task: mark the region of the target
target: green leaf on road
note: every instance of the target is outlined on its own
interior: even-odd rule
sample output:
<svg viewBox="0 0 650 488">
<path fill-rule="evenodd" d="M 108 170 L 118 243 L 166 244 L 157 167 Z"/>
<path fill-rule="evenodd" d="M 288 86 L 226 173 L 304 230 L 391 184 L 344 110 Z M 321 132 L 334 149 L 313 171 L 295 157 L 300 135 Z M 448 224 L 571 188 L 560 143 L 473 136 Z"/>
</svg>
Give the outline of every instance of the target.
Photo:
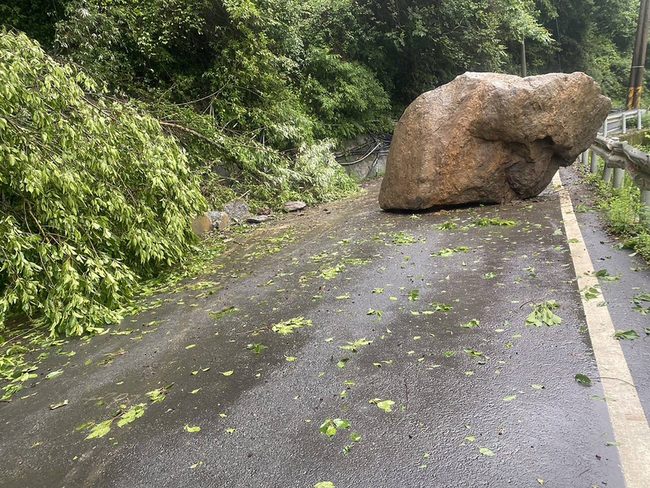
<svg viewBox="0 0 650 488">
<path fill-rule="evenodd" d="M 587 376 L 583 374 L 576 374 L 574 378 L 580 384 L 584 386 L 591 386 L 592 384 L 592 380 Z"/>
<path fill-rule="evenodd" d="M 594 286 L 586 286 L 582 291 L 584 295 L 585 301 L 589 301 L 598 297 L 601 293 L 599 289 L 598 289 L 600 285 L 596 285 Z"/>
<path fill-rule="evenodd" d="M 391 400 L 383 400 L 385 401 L 380 401 L 376 403 L 377 407 L 385 411 L 386 412 L 391 412 L 392 410 L 391 406 L 395 405 L 395 402 Z"/>
<path fill-rule="evenodd" d="M 247 349 L 253 352 L 254 354 L 259 355 L 263 350 L 268 349 L 268 346 L 266 346 L 260 343 L 252 343 L 247 345 Z"/>
<path fill-rule="evenodd" d="M 482 352 L 474 350 L 471 348 L 465 348 L 464 351 L 465 352 L 471 357 L 480 357 L 484 354 Z"/>
<path fill-rule="evenodd" d="M 639 335 L 636 331 L 632 330 L 629 330 L 625 331 L 616 331 L 614 335 L 614 338 L 618 340 L 635 340 L 639 338 Z"/>
<path fill-rule="evenodd" d="M 57 378 L 62 375 L 63 371 L 64 370 L 57 370 L 55 371 L 54 371 L 45 376 L 45 379 L 48 380 Z"/>
<path fill-rule="evenodd" d="M 455 253 L 464 252 L 468 252 L 470 248 L 466 247 L 464 247 L 460 246 L 462 247 L 452 248 L 446 248 L 431 254 L 430 256 L 433 257 L 437 256 L 444 257 L 449 257 L 453 255 Z"/>
<path fill-rule="evenodd" d="M 560 307 L 560 305 L 554 300 L 544 302 L 534 305 L 534 310 L 526 319 L 526 325 L 529 326 L 533 325 L 539 327 L 545 324 L 550 327 L 561 323 L 563 320 L 552 311 Z"/>
<path fill-rule="evenodd" d="M 484 455 L 487 456 L 491 457 L 495 455 L 494 454 L 489 448 L 483 447 L 479 449 L 479 452 Z"/>
<path fill-rule="evenodd" d="M 373 343 L 373 341 L 369 341 L 365 338 L 362 338 L 357 340 L 353 342 L 348 342 L 348 345 L 344 346 L 340 346 L 341 349 L 353 352 L 353 353 L 357 353 L 360 347 L 362 346 L 366 346 Z"/>
<path fill-rule="evenodd" d="M 184 427 L 184 430 L 190 433 L 194 433 L 202 431 L 201 430 L 200 426 L 189 426 L 187 423 Z"/>
<path fill-rule="evenodd" d="M 350 423 L 346 420 L 340 419 L 332 419 L 334 420 L 328 418 L 323 422 L 319 428 L 319 432 L 326 435 L 330 437 L 334 436 L 337 432 L 337 429 L 346 429 L 350 427 Z"/>
<path fill-rule="evenodd" d="M 96 425 L 92 428 L 91 433 L 85 439 L 100 438 L 106 435 L 110 430 L 114 419 L 110 419 Z"/>
<path fill-rule="evenodd" d="M 479 320 L 475 319 L 473 319 L 467 323 L 463 324 L 461 324 L 461 328 L 470 328 L 479 327 Z"/>
<path fill-rule="evenodd" d="M 596 272 L 595 275 L 596 277 L 601 278 L 606 281 L 616 281 L 620 279 L 622 275 L 610 276 L 607 270 L 603 269 Z"/>
<path fill-rule="evenodd" d="M 341 419 L 334 419 L 333 422 L 335 425 L 337 429 L 346 429 L 350 427 L 350 425 L 349 421 Z"/>
<path fill-rule="evenodd" d="M 642 314 L 642 315 L 646 315 L 650 314 L 650 298 L 650 293 L 640 293 L 634 295 L 632 301 L 634 305 L 633 310 Z M 644 302 L 645 303 L 649 304 L 648 307 L 644 306 Z"/>
<path fill-rule="evenodd" d="M 165 399 L 168 391 L 170 389 L 175 385 L 172 382 L 171 384 L 146 393 L 146 395 L 151 399 L 152 403 L 156 403 L 161 402 Z"/>
<path fill-rule="evenodd" d="M 516 221 L 511 220 L 507 220 L 499 218 L 482 218 L 477 220 L 470 225 L 475 226 L 516 226 Z"/>
<path fill-rule="evenodd" d="M 120 419 L 118 422 L 118 427 L 122 427 L 132 422 L 138 418 L 142 417 L 145 411 L 146 404 L 142 403 L 141 404 L 133 405 L 129 410 L 122 414 Z"/>
<path fill-rule="evenodd" d="M 292 333 L 296 330 L 305 326 L 313 326 L 312 321 L 308 320 L 303 317 L 297 317 L 284 322 L 281 322 L 272 326 L 272 330 L 277 333 L 281 335 L 287 335 Z"/>
</svg>

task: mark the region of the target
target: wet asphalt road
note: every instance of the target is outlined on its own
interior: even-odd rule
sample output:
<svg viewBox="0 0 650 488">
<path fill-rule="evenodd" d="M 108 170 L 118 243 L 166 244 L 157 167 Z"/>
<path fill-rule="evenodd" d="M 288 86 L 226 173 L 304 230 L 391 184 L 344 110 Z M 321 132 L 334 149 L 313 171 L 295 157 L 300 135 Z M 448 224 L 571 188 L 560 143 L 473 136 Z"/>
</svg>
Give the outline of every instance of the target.
<svg viewBox="0 0 650 488">
<path fill-rule="evenodd" d="M 179 292 L 163 296 L 170 301 L 127 320 L 109 334 L 87 340 L 71 340 L 58 353 L 41 364 L 37 384 L 16 394 L 11 404 L 0 404 L 2 487 L 310 487 L 329 480 L 337 487 L 567 487 L 624 487 L 608 415 L 599 381 L 586 388 L 573 380 L 576 373 L 598 378 L 556 195 L 551 190 L 536 199 L 504 206 L 466 208 L 450 212 L 391 214 L 379 211 L 376 200 L 379 182 L 371 182 L 366 193 L 346 201 L 319 207 L 255 231 L 250 237 L 235 236 L 218 272 L 197 278 Z M 589 247 L 612 257 L 606 266 L 611 275 L 627 270 L 625 278 L 602 286 L 615 320 L 637 320 L 637 329 L 647 317 L 631 311 L 628 278 L 641 288 L 650 284 L 649 271 L 630 271 L 629 253 L 599 244 L 600 234 L 583 231 Z M 647 371 L 648 341 L 644 338 L 623 346 L 647 413 L 650 403 L 650 377 Z M 122 407 L 145 403 L 145 414 L 120 429 L 115 421 L 105 437 L 86 440 L 91 428 L 75 430 L 83 424 L 108 420 Z M 554 327 L 525 327 L 533 303 L 557 299 L 562 323 Z M 285 335 L 273 331 L 272 325 L 300 316 L 313 323 Z M 329 438 L 318 430 L 326 419 L 344 419 L 351 425 Z M 470 226 L 485 217 L 516 220 L 515 226 Z M 164 401 L 152 403 L 145 393 L 173 383 Z M 598 225 L 593 212 L 579 217 L 586 227 Z M 351 351 L 340 348 L 361 339 L 370 342 Z M 394 401 L 390 413 L 377 407 L 379 401 Z M 62 369 L 62 376 L 44 382 L 47 372 Z M 247 348 L 248 344 L 264 344 L 259 356 Z M 466 246 L 446 257 L 431 253 Z M 220 317 L 213 314 L 231 306 L 238 310 Z M 69 405 L 53 410 L 48 407 L 65 399 Z M 446 221 L 458 225 L 458 229 L 439 229 Z M 479 327 L 460 327 L 476 318 Z M 184 426 L 201 428 L 200 432 L 186 432 Z M 361 440 L 353 443 L 350 433 L 360 434 Z"/>
<path fill-rule="evenodd" d="M 570 190 L 574 206 L 578 208 L 576 216 L 581 227 L 583 236 L 593 263 L 596 270 L 607 270 L 610 276 L 621 276 L 614 281 L 600 280 L 602 291 L 614 324 L 621 330 L 634 329 L 641 335 L 641 339 L 634 341 L 622 341 L 621 345 L 634 380 L 647 418 L 650 418 L 650 343 L 650 337 L 643 333 L 644 328 L 650 328 L 650 315 L 645 315 L 632 311 L 631 299 L 635 294 L 650 293 L 650 269 L 641 257 L 632 255 L 632 250 L 620 248 L 620 241 L 607 234 L 601 224 L 600 215 L 593 204 L 593 191 L 580 183 L 574 172 L 565 171 L 563 175 L 565 186 Z M 646 303 L 645 308 L 649 307 L 650 303 Z"/>
</svg>

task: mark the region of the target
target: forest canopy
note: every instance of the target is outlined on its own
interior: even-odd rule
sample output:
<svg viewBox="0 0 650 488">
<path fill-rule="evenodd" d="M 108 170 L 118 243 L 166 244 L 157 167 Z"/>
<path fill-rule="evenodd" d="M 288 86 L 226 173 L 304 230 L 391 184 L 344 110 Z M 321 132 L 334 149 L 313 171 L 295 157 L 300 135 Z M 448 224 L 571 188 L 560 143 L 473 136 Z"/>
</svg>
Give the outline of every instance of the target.
<svg viewBox="0 0 650 488">
<path fill-rule="evenodd" d="M 193 170 L 204 175 L 203 193 L 215 206 L 255 184 L 257 188 L 249 197 L 254 201 L 281 201 L 303 194 L 312 200 L 337 195 L 339 191 L 316 191 L 315 182 L 325 180 L 315 173 L 299 178 L 289 170 L 316 144 L 320 155 L 326 154 L 335 142 L 364 133 L 388 131 L 402 109 L 421 93 L 451 80 L 466 71 L 520 72 L 521 43 L 526 42 L 528 74 L 583 71 L 593 76 L 617 105 L 624 104 L 639 6 L 639 0 L 132 0 L 14 0 L 0 7 L 2 22 L 28 33 L 56 58 L 74 63 L 119 99 L 134 99 L 159 120 L 169 122 L 165 127 L 186 148 Z M 222 185 L 215 184 L 215 170 L 222 175 Z"/>
<path fill-rule="evenodd" d="M 60 0 L 10 0 L 0 5 L 1 45 L 0 147 L 7 164 L 0 173 L 1 213 L 0 235 L 6 243 L 0 275 L 0 330 L 6 318 L 18 313 L 41 318 L 54 333 L 76 334 L 118 318 L 111 312 L 128 300 L 133 283 L 181 260 L 193 247 L 186 221 L 209 206 L 216 209 L 234 197 L 245 195 L 252 207 L 281 207 L 287 200 L 302 199 L 309 204 L 336 199 L 357 190 L 357 185 L 333 159 L 338 142 L 366 133 L 390 132 L 402 109 L 421 93 L 449 81 L 465 71 L 520 72 L 522 42 L 526 43 L 529 73 L 586 71 L 619 106 L 624 101 L 639 7 L 638 0 Z"/>
<path fill-rule="evenodd" d="M 168 124 L 164 127 L 184 145 L 194 171 L 204 175 L 203 193 L 216 207 L 235 194 L 243 194 L 254 184 L 251 200 L 279 202 L 300 195 L 312 200 L 337 196 L 336 184 L 322 192 L 315 188 L 326 180 L 315 172 L 299 177 L 290 170 L 316 145 L 321 156 L 331 150 L 332 143 L 364 133 L 388 131 L 402 109 L 421 93 L 451 80 L 466 71 L 520 72 L 521 43 L 526 42 L 528 74 L 583 71 L 594 77 L 619 107 L 625 98 L 639 6 L 639 0 L 161 0 L 14 0 L 0 7 L 2 22 L 28 33 L 56 58 L 74 63 L 119 99 L 135 99 L 150 113 Z M 222 178 L 217 184 L 215 170 Z"/>
</svg>

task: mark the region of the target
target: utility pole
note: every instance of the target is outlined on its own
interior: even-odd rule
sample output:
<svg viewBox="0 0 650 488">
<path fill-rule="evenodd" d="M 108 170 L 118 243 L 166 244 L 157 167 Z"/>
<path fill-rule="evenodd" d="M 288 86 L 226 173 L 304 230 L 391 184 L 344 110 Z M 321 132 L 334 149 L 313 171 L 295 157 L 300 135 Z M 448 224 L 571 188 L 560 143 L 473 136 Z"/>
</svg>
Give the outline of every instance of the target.
<svg viewBox="0 0 650 488">
<path fill-rule="evenodd" d="M 627 109 L 630 110 L 639 108 L 643 89 L 644 75 L 647 51 L 650 17 L 650 0 L 641 0 L 635 45 L 627 99 Z"/>
</svg>

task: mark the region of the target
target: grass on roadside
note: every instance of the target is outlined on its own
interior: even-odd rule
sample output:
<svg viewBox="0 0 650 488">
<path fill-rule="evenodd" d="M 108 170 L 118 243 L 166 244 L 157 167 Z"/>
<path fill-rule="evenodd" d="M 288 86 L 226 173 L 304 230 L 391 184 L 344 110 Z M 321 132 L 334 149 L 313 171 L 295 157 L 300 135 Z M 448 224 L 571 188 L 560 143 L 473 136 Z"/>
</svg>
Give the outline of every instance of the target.
<svg viewBox="0 0 650 488">
<path fill-rule="evenodd" d="M 586 181 L 595 188 L 598 196 L 597 201 L 598 208 L 603 212 L 606 226 L 609 232 L 621 238 L 623 245 L 627 248 L 632 249 L 650 263 L 650 209 L 640 201 L 640 190 L 626 172 L 622 187 L 616 190 L 602 180 L 604 169 L 604 162 L 599 157 L 599 168 L 597 173 L 586 177 Z"/>
</svg>

